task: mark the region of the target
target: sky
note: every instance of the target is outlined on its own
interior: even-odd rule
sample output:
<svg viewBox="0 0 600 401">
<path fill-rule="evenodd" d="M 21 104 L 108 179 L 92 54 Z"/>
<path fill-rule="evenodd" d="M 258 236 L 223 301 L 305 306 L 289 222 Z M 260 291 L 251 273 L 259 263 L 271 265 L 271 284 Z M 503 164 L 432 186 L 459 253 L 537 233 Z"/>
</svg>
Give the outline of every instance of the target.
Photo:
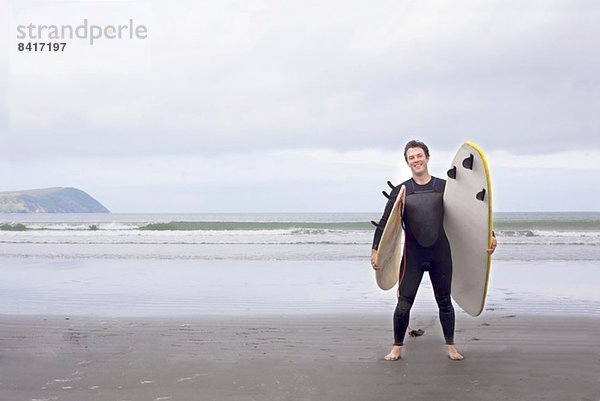
<svg viewBox="0 0 600 401">
<path fill-rule="evenodd" d="M 169 1 L 59 1 L 1 0 L 2 27 L 0 74 L 0 191 L 62 186 L 76 187 L 89 193 L 114 212 L 381 212 L 387 180 L 397 183 L 410 177 L 401 152 L 408 139 L 422 139 L 431 150 L 430 173 L 443 177 L 457 149 L 466 141 L 476 142 L 485 152 L 491 169 L 495 211 L 600 211 L 600 186 L 595 184 L 600 168 L 600 54 L 598 50 L 600 2 L 579 0 L 500 0 L 340 1 L 242 0 Z M 18 26 L 80 26 L 84 22 L 101 27 L 125 24 L 143 25 L 147 30 L 146 38 L 99 39 L 90 46 L 88 38 L 51 39 L 67 43 L 65 51 L 18 51 L 18 44 L 44 40 L 18 37 Z"/>
</svg>

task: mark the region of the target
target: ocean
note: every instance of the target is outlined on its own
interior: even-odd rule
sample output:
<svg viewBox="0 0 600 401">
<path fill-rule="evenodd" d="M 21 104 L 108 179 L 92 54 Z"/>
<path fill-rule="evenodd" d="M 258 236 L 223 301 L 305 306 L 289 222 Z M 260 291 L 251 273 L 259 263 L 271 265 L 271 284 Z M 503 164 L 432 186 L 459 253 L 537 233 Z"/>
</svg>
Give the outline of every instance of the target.
<svg viewBox="0 0 600 401">
<path fill-rule="evenodd" d="M 379 221 L 378 213 L 341 213 L 267 214 L 0 214 L 0 255 L 21 258 L 37 257 L 66 259 L 70 258 L 115 259 L 291 260 L 363 260 L 368 257 L 374 229 L 369 220 Z M 495 213 L 494 228 L 499 244 L 494 259 L 528 261 L 556 260 L 561 261 L 600 261 L 600 213 Z"/>
<path fill-rule="evenodd" d="M 0 314 L 133 316 L 302 314 L 311 313 L 392 313 L 395 303 L 394 291 L 383 292 L 376 286 L 369 259 L 374 226 L 369 222 L 380 218 L 378 213 L 313 213 L 301 214 L 0 214 Z M 497 213 L 494 217 L 494 227 L 499 244 L 493 257 L 487 308 L 507 312 L 600 314 L 600 297 L 595 284 L 600 277 L 600 213 Z M 430 284 L 426 275 L 414 307 L 415 313 L 435 313 L 436 308 Z"/>
</svg>

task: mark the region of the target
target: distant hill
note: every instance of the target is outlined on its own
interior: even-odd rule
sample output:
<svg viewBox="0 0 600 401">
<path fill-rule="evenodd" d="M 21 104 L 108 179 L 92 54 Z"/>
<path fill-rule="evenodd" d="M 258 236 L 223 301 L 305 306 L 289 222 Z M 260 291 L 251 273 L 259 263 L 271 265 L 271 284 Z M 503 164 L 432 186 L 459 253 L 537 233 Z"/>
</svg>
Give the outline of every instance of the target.
<svg viewBox="0 0 600 401">
<path fill-rule="evenodd" d="M 30 190 L 7 192 L 0 192 L 0 213 L 110 213 L 110 211 L 92 197 L 85 192 L 75 188 L 65 187 L 57 187 L 53 188 L 35 189 Z"/>
</svg>

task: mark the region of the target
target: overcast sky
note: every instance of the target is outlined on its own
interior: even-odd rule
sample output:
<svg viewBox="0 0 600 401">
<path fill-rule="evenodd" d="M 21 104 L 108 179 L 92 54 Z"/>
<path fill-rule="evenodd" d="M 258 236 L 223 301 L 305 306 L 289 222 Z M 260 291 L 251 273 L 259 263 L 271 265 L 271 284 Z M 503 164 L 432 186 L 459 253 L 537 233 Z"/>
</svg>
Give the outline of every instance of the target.
<svg viewBox="0 0 600 401">
<path fill-rule="evenodd" d="M 114 212 L 381 212 L 385 199 L 379 194 L 388 179 L 398 182 L 409 177 L 401 155 L 404 144 L 412 138 L 422 139 L 431 146 L 431 173 L 443 177 L 456 149 L 468 139 L 486 150 L 492 170 L 495 210 L 500 211 L 600 211 L 600 190 L 596 182 L 600 167 L 600 55 L 598 51 L 600 3 L 591 0 L 537 1 L 353 1 L 221 0 L 199 1 L 3 1 L 4 31 L 1 90 L 0 133 L 0 191 L 56 186 L 72 186 L 85 190 Z M 84 19 L 100 26 L 126 24 L 130 19 L 147 27 L 148 38 L 133 40 L 100 40 L 91 46 L 84 40 L 69 40 L 65 52 L 17 52 L 17 25 L 81 25 Z"/>
</svg>

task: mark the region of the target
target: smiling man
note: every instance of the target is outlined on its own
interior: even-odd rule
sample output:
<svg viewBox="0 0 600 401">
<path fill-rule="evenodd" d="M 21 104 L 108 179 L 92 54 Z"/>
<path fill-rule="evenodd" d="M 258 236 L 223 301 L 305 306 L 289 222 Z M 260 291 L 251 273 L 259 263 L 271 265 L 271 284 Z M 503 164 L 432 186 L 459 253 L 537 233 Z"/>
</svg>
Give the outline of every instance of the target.
<svg viewBox="0 0 600 401">
<path fill-rule="evenodd" d="M 376 263 L 378 248 L 382 233 L 401 187 L 405 185 L 406 193 L 403 217 L 403 222 L 405 229 L 405 247 L 400 269 L 398 293 L 398 301 L 394 314 L 394 342 L 391 352 L 383 358 L 392 361 L 400 359 L 404 339 L 408 325 L 412 306 L 425 270 L 429 273 L 439 311 L 439 316 L 446 344 L 446 351 L 451 360 L 460 360 L 464 358 L 454 346 L 455 314 L 451 299 L 452 261 L 450 246 L 443 227 L 444 208 L 443 197 L 446 181 L 430 175 L 428 169 L 429 149 L 423 142 L 412 140 L 405 145 L 404 158 L 411 170 L 412 178 L 397 186 L 392 192 L 374 236 L 371 255 L 371 265 L 376 270 L 380 269 Z M 493 252 L 495 248 L 495 238 L 488 252 Z"/>
</svg>

